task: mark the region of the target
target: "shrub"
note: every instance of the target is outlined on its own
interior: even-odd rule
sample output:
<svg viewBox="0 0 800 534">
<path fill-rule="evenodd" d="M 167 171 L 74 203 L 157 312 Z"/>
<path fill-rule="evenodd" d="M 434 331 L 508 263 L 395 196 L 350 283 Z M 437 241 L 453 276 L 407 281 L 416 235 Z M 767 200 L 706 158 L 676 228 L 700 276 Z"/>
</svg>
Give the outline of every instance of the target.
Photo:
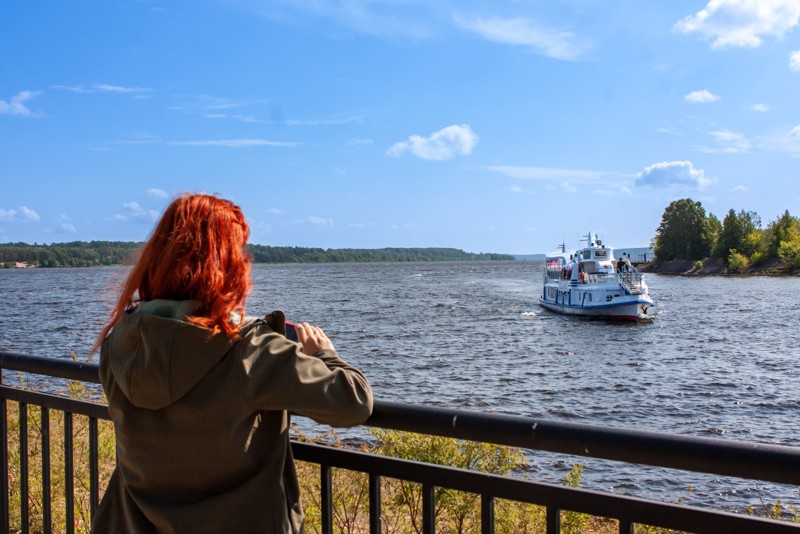
<svg viewBox="0 0 800 534">
<path fill-rule="evenodd" d="M 748 264 L 748 260 L 746 256 L 736 251 L 736 249 L 730 249 L 729 253 L 728 262 L 728 266 L 730 271 L 734 273 L 742 273 L 746 268 Z"/>
</svg>

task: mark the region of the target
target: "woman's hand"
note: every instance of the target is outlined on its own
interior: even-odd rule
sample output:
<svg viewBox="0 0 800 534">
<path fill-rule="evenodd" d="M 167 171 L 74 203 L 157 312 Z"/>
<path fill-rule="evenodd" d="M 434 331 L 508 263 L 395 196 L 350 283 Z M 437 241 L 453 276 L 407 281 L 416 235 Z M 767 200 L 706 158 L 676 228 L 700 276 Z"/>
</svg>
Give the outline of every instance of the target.
<svg viewBox="0 0 800 534">
<path fill-rule="evenodd" d="M 303 352 L 308 355 L 314 355 L 323 350 L 335 350 L 333 344 L 321 328 L 303 322 L 295 325 L 298 342 L 303 345 Z"/>
</svg>

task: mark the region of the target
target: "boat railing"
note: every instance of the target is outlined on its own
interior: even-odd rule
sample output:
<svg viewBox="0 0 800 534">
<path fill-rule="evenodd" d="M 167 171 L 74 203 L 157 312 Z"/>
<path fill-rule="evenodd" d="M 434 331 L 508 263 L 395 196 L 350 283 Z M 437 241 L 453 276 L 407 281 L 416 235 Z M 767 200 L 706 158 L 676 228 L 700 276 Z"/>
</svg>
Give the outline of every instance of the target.
<svg viewBox="0 0 800 534">
<path fill-rule="evenodd" d="M 638 272 L 618 272 L 617 275 L 620 283 L 624 285 L 630 289 L 641 290 L 643 287 L 643 274 Z"/>
</svg>

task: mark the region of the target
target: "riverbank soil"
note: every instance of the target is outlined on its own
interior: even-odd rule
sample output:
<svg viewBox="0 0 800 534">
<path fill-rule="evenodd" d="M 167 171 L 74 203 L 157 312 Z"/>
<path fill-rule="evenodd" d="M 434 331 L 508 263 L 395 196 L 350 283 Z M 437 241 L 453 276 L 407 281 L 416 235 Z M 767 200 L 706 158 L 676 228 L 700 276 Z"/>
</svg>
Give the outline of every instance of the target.
<svg viewBox="0 0 800 534">
<path fill-rule="evenodd" d="M 792 268 L 777 259 L 769 258 L 748 266 L 743 273 L 730 273 L 727 265 L 723 260 L 714 258 L 707 258 L 701 261 L 703 266 L 697 267 L 696 262 L 689 260 L 674 260 L 662 262 L 648 262 L 637 267 L 640 272 L 670 275 L 702 276 L 715 275 L 730 275 L 773 276 L 795 276 L 800 275 L 800 271 Z"/>
</svg>

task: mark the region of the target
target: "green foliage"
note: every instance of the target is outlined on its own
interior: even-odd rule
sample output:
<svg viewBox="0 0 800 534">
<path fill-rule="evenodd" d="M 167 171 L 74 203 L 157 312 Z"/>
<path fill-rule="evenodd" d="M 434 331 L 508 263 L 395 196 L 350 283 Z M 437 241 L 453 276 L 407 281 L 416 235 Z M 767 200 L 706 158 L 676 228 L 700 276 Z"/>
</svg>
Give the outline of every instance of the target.
<svg viewBox="0 0 800 534">
<path fill-rule="evenodd" d="M 792 242 L 800 239 L 800 219 L 789 214 L 787 209 L 783 215 L 769 225 L 766 230 L 764 239 L 766 243 L 767 255 L 775 258 L 780 257 L 779 252 L 781 247 L 784 242 Z"/>
<path fill-rule="evenodd" d="M 255 263 L 308 263 L 450 261 L 482 260 L 480 261 L 515 260 L 511 255 L 488 253 L 468 253 L 458 249 L 448 248 L 394 248 L 372 249 L 332 249 L 289 247 L 277 247 L 249 244 L 249 248 Z M 93 242 L 76 242 L 46 245 L 30 245 L 23 243 L 12 243 L 0 244 L 0 264 L 9 268 L 14 267 L 14 262 L 26 262 L 39 267 L 80 267 L 130 264 L 141 247 L 142 243 L 91 241 Z"/>
<path fill-rule="evenodd" d="M 787 264 L 796 269 L 800 269 L 800 239 L 793 239 L 782 242 L 778 251 L 779 258 Z"/>
<path fill-rule="evenodd" d="M 706 213 L 700 202 L 695 202 L 688 198 L 671 202 L 665 210 L 653 244 L 654 251 L 658 261 L 667 261 L 675 259 L 697 260 L 709 256 L 713 243 L 714 234 L 718 226 L 713 219 L 706 217 Z"/>
<path fill-rule="evenodd" d="M 499 475 L 505 475 L 524 466 L 524 456 L 520 449 L 436 436 L 389 430 L 376 429 L 371 431 L 380 443 L 371 452 L 394 457 Z M 475 531 L 480 525 L 480 495 L 436 487 L 435 495 L 437 523 L 446 531 L 462 533 Z M 402 480 L 393 480 L 387 489 L 393 506 L 405 510 L 415 532 L 422 532 L 422 488 L 420 484 Z"/>
<path fill-rule="evenodd" d="M 737 273 L 743 273 L 748 265 L 748 258 L 744 255 L 740 253 L 735 249 L 731 249 L 728 254 L 728 267 L 730 272 Z"/>
<path fill-rule="evenodd" d="M 474 254 L 451 248 L 393 248 L 371 249 L 333 249 L 290 247 L 278 247 L 250 244 L 248 246 L 255 262 L 260 263 L 331 263 L 354 262 L 396 262 L 429 261 L 502 260 L 514 260 L 513 256 L 501 254 L 486 253 Z"/>
<path fill-rule="evenodd" d="M 715 245 L 713 255 L 727 261 L 731 250 L 734 249 L 742 252 L 746 255 L 752 254 L 754 250 L 750 248 L 751 242 L 748 238 L 757 230 L 760 225 L 760 217 L 754 212 L 746 212 L 742 210 L 738 214 L 731 208 L 722 223 L 722 228 Z"/>
<path fill-rule="evenodd" d="M 702 269 L 703 265 L 703 261 L 701 260 L 696 260 L 694 263 L 694 269 L 698 270 Z"/>
</svg>

